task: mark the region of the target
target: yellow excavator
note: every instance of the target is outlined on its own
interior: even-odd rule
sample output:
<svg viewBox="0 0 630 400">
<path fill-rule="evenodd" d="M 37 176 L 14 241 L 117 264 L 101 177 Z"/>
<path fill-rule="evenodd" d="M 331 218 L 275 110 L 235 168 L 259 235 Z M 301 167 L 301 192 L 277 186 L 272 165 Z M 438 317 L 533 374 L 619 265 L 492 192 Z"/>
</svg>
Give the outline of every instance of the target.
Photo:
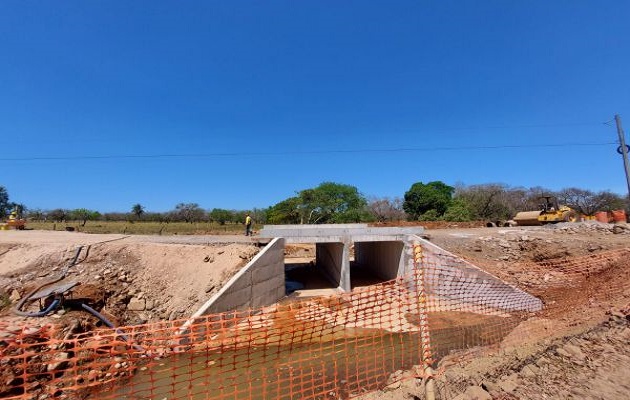
<svg viewBox="0 0 630 400">
<path fill-rule="evenodd" d="M 541 210 L 537 211 L 526 211 L 517 213 L 513 219 L 513 221 L 517 223 L 518 226 L 531 226 L 562 222 L 575 222 L 580 221 L 579 214 L 572 209 L 566 206 L 559 206 L 556 198 L 552 196 L 541 196 L 546 201 L 541 206 Z"/>
</svg>

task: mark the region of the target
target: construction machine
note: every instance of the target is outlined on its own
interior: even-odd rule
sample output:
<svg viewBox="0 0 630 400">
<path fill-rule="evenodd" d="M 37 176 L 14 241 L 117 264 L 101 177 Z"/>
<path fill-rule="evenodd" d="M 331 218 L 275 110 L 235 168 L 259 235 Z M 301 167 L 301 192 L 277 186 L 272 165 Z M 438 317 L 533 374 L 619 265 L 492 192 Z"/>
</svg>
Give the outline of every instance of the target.
<svg viewBox="0 0 630 400">
<path fill-rule="evenodd" d="M 517 213 L 513 219 L 513 221 L 517 223 L 518 226 L 531 226 L 562 222 L 574 222 L 579 221 L 579 215 L 572 209 L 566 206 L 559 206 L 556 198 L 552 196 L 542 196 L 541 199 L 544 199 L 544 203 L 540 205 L 541 209 L 538 211 L 526 211 Z"/>
<path fill-rule="evenodd" d="M 8 220 L 5 224 L 1 224 L 3 230 L 10 229 L 12 228 L 18 230 L 24 230 L 25 228 L 26 220 L 22 218 L 18 207 L 16 206 L 13 211 L 9 214 Z"/>
</svg>

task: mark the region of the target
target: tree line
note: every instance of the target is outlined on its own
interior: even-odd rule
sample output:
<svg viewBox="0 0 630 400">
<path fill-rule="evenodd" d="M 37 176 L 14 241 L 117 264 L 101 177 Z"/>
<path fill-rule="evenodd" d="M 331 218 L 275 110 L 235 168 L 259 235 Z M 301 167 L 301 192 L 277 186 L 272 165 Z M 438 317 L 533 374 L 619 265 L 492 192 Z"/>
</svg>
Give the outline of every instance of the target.
<svg viewBox="0 0 630 400">
<path fill-rule="evenodd" d="M 127 221 L 131 223 L 136 222 L 157 222 L 161 223 L 180 222 L 192 223 L 205 222 L 215 222 L 221 225 L 232 223 L 244 223 L 247 212 L 264 220 L 264 210 L 253 209 L 253 211 L 231 210 L 215 208 L 211 210 L 205 210 L 196 203 L 181 203 L 176 205 L 174 209 L 166 212 L 147 212 L 142 204 L 134 204 L 129 212 L 109 212 L 101 213 L 97 211 L 82 208 L 78 209 L 28 210 L 25 215 L 28 219 L 39 221 L 64 222 L 71 221 L 79 221 L 83 226 L 88 221 Z"/>
<path fill-rule="evenodd" d="M 512 218 L 518 211 L 541 210 L 542 196 L 552 196 L 557 198 L 559 203 L 568 206 L 584 215 L 592 215 L 596 212 L 628 208 L 628 199 L 609 191 L 596 192 L 573 187 L 555 191 L 542 187 L 523 188 L 493 183 L 486 184 L 450 186 L 440 181 L 427 182 L 416 182 L 405 192 L 403 197 L 365 197 L 355 186 L 325 181 L 316 187 L 299 190 L 296 194 L 267 208 L 248 210 L 232 210 L 219 208 L 205 209 L 196 203 L 178 203 L 172 210 L 165 212 L 149 212 L 139 203 L 132 205 L 129 212 L 114 212 L 104 213 L 83 208 L 69 210 L 60 208 L 49 210 L 29 209 L 20 203 L 10 202 L 6 188 L 0 185 L 0 210 L 4 216 L 14 207 L 18 207 L 25 217 L 34 220 L 59 222 L 68 221 L 80 221 L 84 226 L 87 221 L 123 221 L 136 222 L 145 221 L 165 223 L 174 222 L 214 222 L 222 225 L 232 223 L 243 223 L 248 212 L 256 223 L 283 224 L 307 224 L 369 222 L 424 221 L 443 220 L 447 221 L 504 220 Z"/>
</svg>

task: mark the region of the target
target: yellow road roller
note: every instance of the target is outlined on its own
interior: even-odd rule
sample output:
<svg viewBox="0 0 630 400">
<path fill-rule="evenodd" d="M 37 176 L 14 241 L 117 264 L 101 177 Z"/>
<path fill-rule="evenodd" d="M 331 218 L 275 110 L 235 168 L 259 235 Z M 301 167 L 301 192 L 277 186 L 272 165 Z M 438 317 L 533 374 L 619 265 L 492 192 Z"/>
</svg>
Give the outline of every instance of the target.
<svg viewBox="0 0 630 400">
<path fill-rule="evenodd" d="M 552 196 L 544 196 L 540 198 L 546 200 L 541 206 L 541 210 L 537 211 L 525 211 L 517 213 L 513 219 L 513 221 L 517 223 L 518 226 L 532 226 L 541 225 L 549 223 L 568 222 L 576 222 L 580 220 L 579 215 L 572 209 L 566 206 L 559 206 L 556 198 Z"/>
</svg>

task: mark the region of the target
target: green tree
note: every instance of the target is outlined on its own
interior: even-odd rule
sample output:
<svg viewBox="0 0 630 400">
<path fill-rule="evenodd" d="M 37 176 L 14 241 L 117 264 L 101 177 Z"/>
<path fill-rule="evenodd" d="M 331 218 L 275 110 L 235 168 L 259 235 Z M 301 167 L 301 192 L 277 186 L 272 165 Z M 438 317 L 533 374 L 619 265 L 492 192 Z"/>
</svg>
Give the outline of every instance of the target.
<svg viewBox="0 0 630 400">
<path fill-rule="evenodd" d="M 233 217 L 233 212 L 229 210 L 217 208 L 215 208 L 210 211 L 209 216 L 209 217 L 211 221 L 219 223 L 220 225 L 224 225 L 227 221 L 231 221 Z"/>
<path fill-rule="evenodd" d="M 367 211 L 367 201 L 364 196 L 360 194 L 357 188 L 353 186 L 331 182 L 324 182 L 315 188 L 301 191 L 298 195 L 300 199 L 300 208 L 301 223 L 315 224 L 322 223 L 338 223 L 357 222 L 367 219 L 369 215 Z"/>
<path fill-rule="evenodd" d="M 164 222 L 165 217 L 165 213 L 155 212 L 145 212 L 143 216 L 143 221 L 156 222 Z"/>
<path fill-rule="evenodd" d="M 134 216 L 135 214 L 136 219 L 139 220 L 145 212 L 144 207 L 140 204 L 138 203 L 133 205 L 131 211 Z"/>
<path fill-rule="evenodd" d="M 85 226 L 86 222 L 89 220 L 98 220 L 101 216 L 98 211 L 89 210 L 84 208 L 78 208 L 80 209 L 75 209 L 69 212 L 69 219 L 79 221 L 81 221 L 81 226 Z"/>
<path fill-rule="evenodd" d="M 267 220 L 272 224 L 296 224 L 300 223 L 300 209 L 301 201 L 299 197 L 291 197 L 276 204 L 268 209 L 267 214 Z"/>
<path fill-rule="evenodd" d="M 109 213 L 105 213 L 101 216 L 104 221 L 125 221 L 129 219 L 129 215 L 127 213 L 117 212 L 107 212 Z"/>
<path fill-rule="evenodd" d="M 367 201 L 356 187 L 332 182 L 324 182 L 316 187 L 300 191 L 297 196 L 286 199 L 269 208 L 267 212 L 267 221 L 276 224 L 312 224 L 357 222 L 367 220 L 371 218 L 367 208 Z"/>
<path fill-rule="evenodd" d="M 444 220 L 449 221 L 455 222 L 470 221 L 472 214 L 467 205 L 463 200 L 454 199 L 451 203 L 446 211 L 443 216 Z"/>
<path fill-rule="evenodd" d="M 0 218 L 4 218 L 10 211 L 9 196 L 7 191 L 5 187 L 4 186 L 0 186 Z"/>
<path fill-rule="evenodd" d="M 441 220 L 441 217 L 435 209 L 430 209 L 424 213 L 419 216 L 418 219 L 420 221 L 436 221 Z"/>
<path fill-rule="evenodd" d="M 244 224 L 246 219 L 247 211 L 241 210 L 232 210 L 232 217 L 231 221 L 234 223 L 240 224 Z"/>
<path fill-rule="evenodd" d="M 440 181 L 436 181 L 425 184 L 421 182 L 414 183 L 404 196 L 403 208 L 411 220 L 418 220 L 420 216 L 434 209 L 437 216 L 443 215 L 448 208 L 452 200 L 454 188 Z"/>
</svg>

